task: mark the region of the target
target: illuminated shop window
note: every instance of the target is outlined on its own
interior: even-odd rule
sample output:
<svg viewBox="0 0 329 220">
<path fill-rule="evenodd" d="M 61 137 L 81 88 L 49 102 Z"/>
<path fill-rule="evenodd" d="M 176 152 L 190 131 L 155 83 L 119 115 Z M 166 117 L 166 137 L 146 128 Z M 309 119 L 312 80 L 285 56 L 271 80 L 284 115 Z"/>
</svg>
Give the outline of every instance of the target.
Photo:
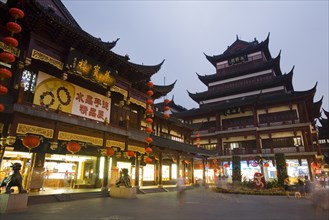
<svg viewBox="0 0 329 220">
<path fill-rule="evenodd" d="M 150 164 L 148 164 L 142 168 L 144 169 L 143 172 L 143 180 L 146 181 L 154 181 L 154 165 Z"/>
<path fill-rule="evenodd" d="M 168 181 L 170 177 L 170 166 L 166 165 L 163 165 L 162 168 L 162 180 L 164 181 Z"/>
</svg>

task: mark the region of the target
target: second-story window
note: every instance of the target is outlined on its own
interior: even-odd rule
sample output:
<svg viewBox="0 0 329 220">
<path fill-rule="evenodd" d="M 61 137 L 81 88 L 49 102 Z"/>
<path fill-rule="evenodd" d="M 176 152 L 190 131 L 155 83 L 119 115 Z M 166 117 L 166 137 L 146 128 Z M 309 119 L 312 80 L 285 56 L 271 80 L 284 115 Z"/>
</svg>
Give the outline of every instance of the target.
<svg viewBox="0 0 329 220">
<path fill-rule="evenodd" d="M 24 91 L 28 91 L 29 92 L 34 93 L 35 89 L 36 81 L 36 74 L 33 72 L 28 70 L 24 70 L 22 75 L 22 79 L 21 82 L 23 83 L 24 87 Z"/>
</svg>

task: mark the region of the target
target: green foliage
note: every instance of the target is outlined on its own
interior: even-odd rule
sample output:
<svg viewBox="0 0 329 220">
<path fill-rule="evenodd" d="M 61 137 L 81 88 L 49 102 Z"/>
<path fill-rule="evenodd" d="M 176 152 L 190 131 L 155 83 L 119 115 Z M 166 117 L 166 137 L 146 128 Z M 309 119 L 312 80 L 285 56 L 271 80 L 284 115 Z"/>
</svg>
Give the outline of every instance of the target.
<svg viewBox="0 0 329 220">
<path fill-rule="evenodd" d="M 241 177 L 242 179 L 241 172 L 241 161 L 240 156 L 232 156 L 232 164 L 233 162 L 232 166 L 233 170 L 232 176 L 232 180 L 235 181 L 241 182 Z"/>
<path fill-rule="evenodd" d="M 266 183 L 266 187 L 267 189 L 280 188 L 281 187 L 278 181 L 279 180 L 273 180 L 271 181 L 267 181 Z"/>
<path fill-rule="evenodd" d="M 284 179 L 288 176 L 287 173 L 286 162 L 285 155 L 282 153 L 279 153 L 275 154 L 276 165 L 278 178 L 278 182 L 279 186 L 283 187 L 284 183 Z"/>
<path fill-rule="evenodd" d="M 253 181 L 244 179 L 241 183 L 241 185 L 240 183 L 241 187 L 253 189 L 254 187 L 254 182 Z"/>
</svg>

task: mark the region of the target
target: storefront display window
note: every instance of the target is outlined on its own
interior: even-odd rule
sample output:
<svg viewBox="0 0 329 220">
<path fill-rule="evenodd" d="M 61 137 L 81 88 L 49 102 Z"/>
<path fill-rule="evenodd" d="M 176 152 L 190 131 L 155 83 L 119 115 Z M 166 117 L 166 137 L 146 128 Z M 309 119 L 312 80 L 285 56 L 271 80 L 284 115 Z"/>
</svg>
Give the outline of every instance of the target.
<svg viewBox="0 0 329 220">
<path fill-rule="evenodd" d="M 169 181 L 170 175 L 170 166 L 166 165 L 163 165 L 162 168 L 162 180 L 165 181 Z"/>
<path fill-rule="evenodd" d="M 150 164 L 147 164 L 147 165 L 143 167 L 143 180 L 146 181 L 154 181 L 154 171 L 155 173 L 154 165 Z"/>
<path fill-rule="evenodd" d="M 177 165 L 176 164 L 172 164 L 171 167 L 172 170 L 171 175 L 171 179 L 177 179 Z"/>
</svg>

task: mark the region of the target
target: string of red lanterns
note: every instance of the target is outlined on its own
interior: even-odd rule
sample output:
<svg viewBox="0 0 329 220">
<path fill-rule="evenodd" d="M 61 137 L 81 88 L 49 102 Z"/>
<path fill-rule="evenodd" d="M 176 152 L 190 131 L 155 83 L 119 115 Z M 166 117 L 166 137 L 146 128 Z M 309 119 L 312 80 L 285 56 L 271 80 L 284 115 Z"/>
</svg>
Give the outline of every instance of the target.
<svg viewBox="0 0 329 220">
<path fill-rule="evenodd" d="M 164 102 L 165 106 L 164 107 L 164 117 L 167 119 L 171 118 L 170 117 L 170 113 L 169 115 L 170 109 L 171 108 L 167 105 L 171 102 L 170 101 L 169 99 L 165 99 Z"/>
<path fill-rule="evenodd" d="M 149 155 L 152 151 L 152 148 L 150 147 L 149 146 L 152 141 L 153 143 L 153 139 L 150 136 L 150 135 L 153 131 L 152 127 L 153 123 L 153 119 L 154 111 L 153 109 L 154 101 L 152 97 L 154 94 L 153 90 L 152 89 L 154 85 L 153 82 L 149 81 L 147 84 L 148 89 L 146 93 L 148 97 L 146 101 L 146 119 L 145 119 L 147 126 L 146 124 L 145 132 L 149 135 L 145 138 L 145 142 L 146 142 L 148 146 L 145 148 L 145 152 Z M 145 158 L 144 161 L 146 163 L 152 163 L 152 159 L 148 157 L 149 158 Z"/>
<path fill-rule="evenodd" d="M 9 9 L 9 13 L 14 19 L 14 21 L 11 21 L 7 22 L 6 26 L 7 30 L 11 32 L 11 36 L 2 38 L 3 43 L 10 47 L 14 47 L 15 49 L 18 45 L 18 41 L 13 37 L 13 35 L 21 32 L 22 31 L 22 27 L 17 23 L 17 19 L 22 19 L 25 15 L 23 11 L 21 9 L 17 8 L 11 8 Z M 7 64 L 12 63 L 16 61 L 16 57 L 12 53 L 6 52 L 5 51 L 0 53 L 0 61 Z M 8 79 L 12 77 L 12 73 L 10 69 L 8 68 L 1 68 L 0 71 L 0 80 L 2 81 Z M 7 94 L 8 90 L 6 87 L 0 84 L 0 95 L 2 95 Z M 0 108 L 0 112 L 4 112 L 5 108 L 4 104 L 0 103 L 1 107 Z"/>
<path fill-rule="evenodd" d="M 196 135 L 196 145 L 199 149 L 200 145 L 200 135 L 198 132 Z"/>
</svg>

